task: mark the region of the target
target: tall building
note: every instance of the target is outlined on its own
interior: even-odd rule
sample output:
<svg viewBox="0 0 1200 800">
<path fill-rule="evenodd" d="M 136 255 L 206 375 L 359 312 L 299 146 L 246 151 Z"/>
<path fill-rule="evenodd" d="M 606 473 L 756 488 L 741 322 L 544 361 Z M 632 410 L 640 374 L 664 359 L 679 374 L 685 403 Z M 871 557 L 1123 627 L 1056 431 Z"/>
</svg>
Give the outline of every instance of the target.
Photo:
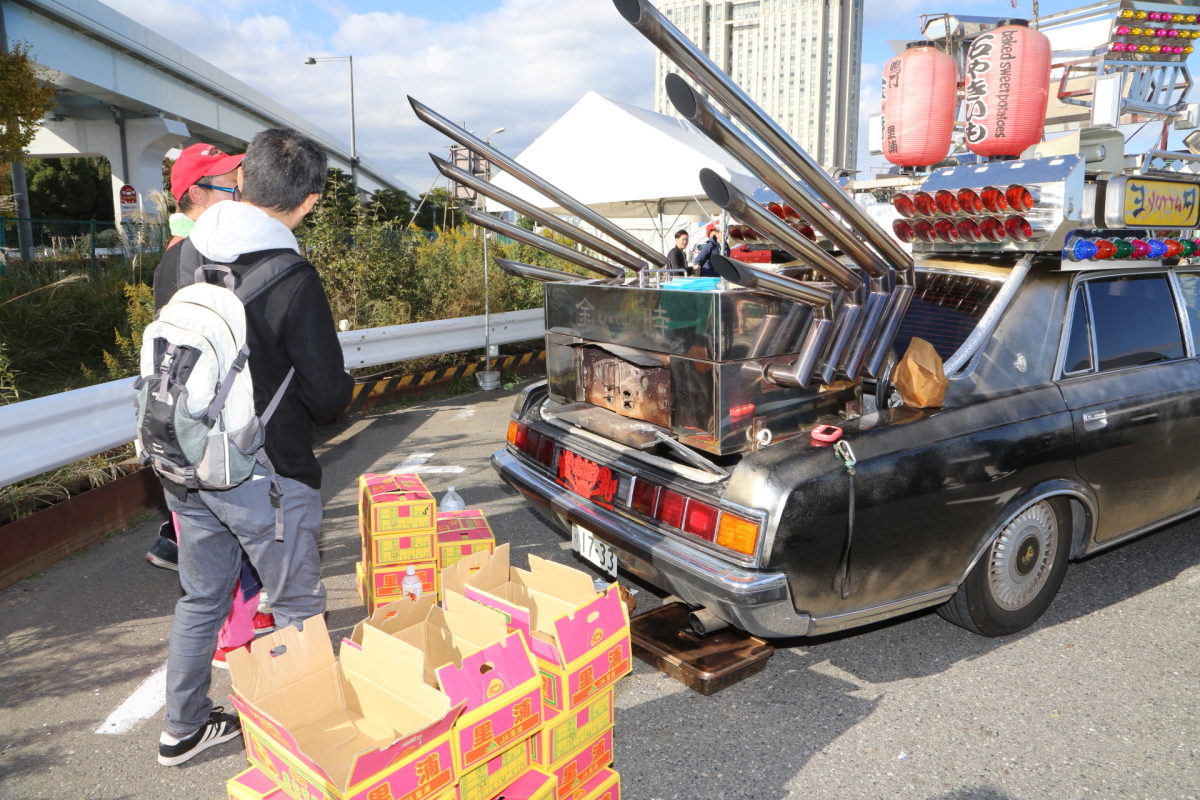
<svg viewBox="0 0 1200 800">
<path fill-rule="evenodd" d="M 751 97 L 823 167 L 854 169 L 856 162 L 863 0 L 654 0 L 661 11 Z M 668 70 L 679 71 L 659 52 L 656 61 L 655 111 L 675 114 L 662 83 Z"/>
</svg>

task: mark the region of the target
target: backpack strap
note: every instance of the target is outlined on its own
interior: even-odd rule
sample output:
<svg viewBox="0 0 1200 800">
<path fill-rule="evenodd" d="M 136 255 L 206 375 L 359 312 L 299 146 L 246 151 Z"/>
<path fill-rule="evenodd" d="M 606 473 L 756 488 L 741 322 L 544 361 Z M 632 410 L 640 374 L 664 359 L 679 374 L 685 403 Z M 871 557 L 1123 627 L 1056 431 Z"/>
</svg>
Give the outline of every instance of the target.
<svg viewBox="0 0 1200 800">
<path fill-rule="evenodd" d="M 277 282 L 309 262 L 294 251 L 285 249 L 277 251 L 250 266 L 242 275 L 235 292 L 245 306 Z"/>
</svg>

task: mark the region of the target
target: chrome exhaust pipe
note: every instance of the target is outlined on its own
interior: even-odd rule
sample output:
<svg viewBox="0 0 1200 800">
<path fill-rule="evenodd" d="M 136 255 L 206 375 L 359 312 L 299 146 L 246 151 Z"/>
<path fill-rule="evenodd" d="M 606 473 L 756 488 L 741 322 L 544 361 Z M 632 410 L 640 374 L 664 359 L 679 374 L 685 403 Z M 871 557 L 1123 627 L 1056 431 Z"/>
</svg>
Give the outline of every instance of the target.
<svg viewBox="0 0 1200 800">
<path fill-rule="evenodd" d="M 481 194 L 504 205 L 581 244 L 635 271 L 646 269 L 647 264 L 615 246 L 587 232 L 464 170 L 433 154 L 429 154 L 434 164 L 442 175 L 453 181 L 469 187 Z"/>
<path fill-rule="evenodd" d="M 766 314 L 758 327 L 754 341 L 747 352 L 746 358 L 758 358 L 765 353 L 783 319 L 782 315 L 776 314 Z"/>
<path fill-rule="evenodd" d="M 801 257 L 844 290 L 853 291 L 861 287 L 861 281 L 854 272 L 816 244 L 789 226 L 765 208 L 749 199 L 737 188 L 710 169 L 704 168 L 699 173 L 701 185 L 706 195 L 716 204 L 756 230 L 770 236 L 786 250 Z"/>
<path fill-rule="evenodd" d="M 811 186 L 863 238 L 874 248 L 884 261 L 903 271 L 912 270 L 913 258 L 871 219 L 828 174 L 805 153 L 778 124 L 772 120 L 704 54 L 647 0 L 613 0 L 618 12 L 663 53 L 695 80 L 731 114 L 737 117 L 782 160 L 783 164 Z"/>
<path fill-rule="evenodd" d="M 575 274 L 540 266 L 527 264 L 497 257 L 493 257 L 493 262 L 506 273 L 518 277 L 543 282 L 572 282 L 591 283 L 592 279 Z"/>
<path fill-rule="evenodd" d="M 830 309 L 826 307 L 819 310 L 818 315 L 812 322 L 807 331 L 797 359 L 789 365 L 772 364 L 768 365 L 763 375 L 764 379 L 774 384 L 787 387 L 808 388 L 816 371 L 818 363 L 833 330 L 833 321 L 830 315 Z"/>
<path fill-rule="evenodd" d="M 913 296 L 914 286 L 906 283 L 894 287 L 885 312 L 880 334 L 876 340 L 866 363 L 866 371 L 869 376 L 876 378 L 889 350 Z"/>
<path fill-rule="evenodd" d="M 667 265 L 665 255 L 656 251 L 604 217 L 526 169 L 504 154 L 453 123 L 410 95 L 408 100 L 418 118 L 443 134 L 489 161 L 544 196 L 553 200 L 576 216 L 590 224 L 651 264 L 662 266 Z"/>
<path fill-rule="evenodd" d="M 721 277 L 730 282 L 751 289 L 758 290 L 815 308 L 828 307 L 833 295 L 829 290 L 787 278 L 736 260 L 714 253 L 709 261 Z"/>
<path fill-rule="evenodd" d="M 463 208 L 462 213 L 475 224 L 529 245 L 581 267 L 600 274 L 607 278 L 624 278 L 625 273 L 622 268 L 599 260 L 517 226 L 471 208 Z"/>
<path fill-rule="evenodd" d="M 851 232 L 824 207 L 819 199 L 782 172 L 776 162 L 730 120 L 718 113 L 682 77 L 672 73 L 667 76 L 666 84 L 668 96 L 678 112 L 686 119 L 690 121 L 720 147 L 730 153 L 784 200 L 795 208 L 815 228 L 819 230 L 872 276 L 883 275 L 887 269 L 887 264 L 861 240 Z"/>
<path fill-rule="evenodd" d="M 890 296 L 884 288 L 882 279 L 872 279 L 870 292 L 867 297 L 862 324 L 854 341 L 842 362 L 841 369 L 848 378 L 855 380 L 859 377 L 870 349 L 879 331 Z"/>
<path fill-rule="evenodd" d="M 785 316 L 779 328 L 773 348 L 774 352 L 796 352 L 793 348 L 798 342 L 802 333 L 811 319 L 811 313 L 806 306 L 799 304 L 793 304 Z"/>
<path fill-rule="evenodd" d="M 836 317 L 833 331 L 820 368 L 820 376 L 822 384 L 831 384 L 837 377 L 840 364 L 847 349 L 857 333 L 862 319 L 863 306 L 854 297 L 848 297 Z"/>
</svg>

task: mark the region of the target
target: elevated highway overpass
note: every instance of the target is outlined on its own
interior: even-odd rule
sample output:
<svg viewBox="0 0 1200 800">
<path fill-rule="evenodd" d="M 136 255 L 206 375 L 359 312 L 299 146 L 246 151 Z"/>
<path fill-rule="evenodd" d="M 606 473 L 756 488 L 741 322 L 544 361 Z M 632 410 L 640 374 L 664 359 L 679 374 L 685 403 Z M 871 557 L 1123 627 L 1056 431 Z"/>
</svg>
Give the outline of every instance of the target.
<svg viewBox="0 0 1200 800">
<path fill-rule="evenodd" d="M 96 0 L 0 0 L 0 12 L 9 42 L 28 42 L 38 63 L 45 68 L 57 90 L 57 102 L 31 146 L 29 155 L 43 157 L 90 155 L 106 157 L 112 166 L 114 208 L 120 209 L 118 191 L 126 183 L 137 189 L 139 210 L 149 210 L 149 193 L 162 188 L 162 159 L 170 149 L 205 140 L 232 150 L 241 150 L 256 132 L 272 127 L 289 127 L 302 131 L 320 143 L 329 153 L 331 165 L 350 172 L 350 148 L 328 132 L 201 58 Z M 359 155 L 357 172 L 359 188 L 372 193 L 382 188 L 405 189 L 394 177 Z"/>
</svg>

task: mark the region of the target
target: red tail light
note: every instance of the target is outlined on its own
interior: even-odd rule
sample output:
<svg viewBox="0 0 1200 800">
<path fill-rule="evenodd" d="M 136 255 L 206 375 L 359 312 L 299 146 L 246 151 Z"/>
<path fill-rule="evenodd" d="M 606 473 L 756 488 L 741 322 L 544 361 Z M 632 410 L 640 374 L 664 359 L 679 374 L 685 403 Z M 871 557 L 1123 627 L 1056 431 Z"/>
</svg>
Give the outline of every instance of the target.
<svg viewBox="0 0 1200 800">
<path fill-rule="evenodd" d="M 784 218 L 788 220 L 800 220 L 801 218 L 799 214 L 790 205 L 784 204 L 782 207 Z"/>
<path fill-rule="evenodd" d="M 1103 239 L 1097 239 L 1095 243 L 1097 250 L 1095 260 L 1104 260 L 1112 258 L 1116 253 L 1117 247 L 1113 242 Z"/>
<path fill-rule="evenodd" d="M 1183 249 L 1182 245 L 1179 241 L 1167 239 L 1164 243 L 1166 247 L 1164 257 L 1169 258 L 1175 258 L 1179 256 Z"/>
<path fill-rule="evenodd" d="M 916 237 L 922 241 L 929 242 L 933 241 L 934 237 L 934 226 L 929 220 L 921 219 L 917 219 L 912 224 L 913 231 Z"/>
<path fill-rule="evenodd" d="M 971 219 L 960 220 L 957 226 L 958 235 L 965 241 L 970 242 L 977 242 L 983 239 L 979 224 Z"/>
<path fill-rule="evenodd" d="M 954 215 L 959 213 L 960 207 L 959 202 L 954 192 L 943 190 L 939 190 L 935 196 L 935 204 L 940 212 L 947 215 Z"/>
<path fill-rule="evenodd" d="M 718 509 L 694 498 L 689 500 L 684 517 L 682 529 L 686 532 L 711 542 L 715 540 L 719 513 Z"/>
<path fill-rule="evenodd" d="M 980 231 L 986 241 L 997 242 L 1004 240 L 1006 234 L 1003 222 L 999 218 L 989 216 L 980 221 Z"/>
<path fill-rule="evenodd" d="M 905 194 L 897 194 L 893 199 L 893 205 L 897 212 L 904 218 L 908 219 L 916 216 L 917 210 L 914 202 L 912 198 Z"/>
<path fill-rule="evenodd" d="M 1030 223 L 1023 217 L 1014 215 L 1007 218 L 1004 223 L 1005 231 L 1009 237 L 1016 241 L 1022 242 L 1029 241 L 1032 237 L 1033 233 L 1033 229 Z"/>
<path fill-rule="evenodd" d="M 985 210 L 981 199 L 977 193 L 970 189 L 963 189 L 958 192 L 957 198 L 959 205 L 963 212 L 969 214 L 980 214 Z"/>
<path fill-rule="evenodd" d="M 653 519 L 656 508 L 660 487 L 648 481 L 638 479 L 635 483 L 631 500 L 631 509 Z"/>
<path fill-rule="evenodd" d="M 954 222 L 948 219 L 939 219 L 934 224 L 934 230 L 937 237 L 947 242 L 955 242 L 959 240 L 959 236 L 957 228 Z"/>
<path fill-rule="evenodd" d="M 931 216 L 937 213 L 936 201 L 933 196 L 925 192 L 918 192 L 913 196 L 913 200 L 917 213 L 923 216 Z"/>
<path fill-rule="evenodd" d="M 1004 192 L 994 187 L 986 187 L 980 194 L 982 204 L 987 211 L 997 214 L 1003 213 L 1008 210 L 1008 203 Z"/>
<path fill-rule="evenodd" d="M 813 228 L 808 225 L 803 225 L 798 228 L 799 233 L 812 241 L 816 241 L 816 234 Z"/>
<path fill-rule="evenodd" d="M 893 220 L 893 231 L 899 240 L 906 243 L 911 243 L 915 237 L 915 232 L 911 223 L 903 219 Z"/>
<path fill-rule="evenodd" d="M 682 528 L 682 523 L 687 502 L 687 498 L 673 491 L 664 489 L 660 495 L 655 517 L 665 524 L 678 528 Z"/>
<path fill-rule="evenodd" d="M 1009 186 L 1005 192 L 1005 199 L 1012 210 L 1019 213 L 1024 213 L 1033 209 L 1036 204 L 1036 200 L 1030 190 L 1024 186 L 1017 184 Z"/>
<path fill-rule="evenodd" d="M 779 203 L 773 202 L 768 202 L 767 207 L 770 212 L 774 215 L 778 217 L 782 217 L 784 212 L 783 213 L 783 208 Z"/>
</svg>

